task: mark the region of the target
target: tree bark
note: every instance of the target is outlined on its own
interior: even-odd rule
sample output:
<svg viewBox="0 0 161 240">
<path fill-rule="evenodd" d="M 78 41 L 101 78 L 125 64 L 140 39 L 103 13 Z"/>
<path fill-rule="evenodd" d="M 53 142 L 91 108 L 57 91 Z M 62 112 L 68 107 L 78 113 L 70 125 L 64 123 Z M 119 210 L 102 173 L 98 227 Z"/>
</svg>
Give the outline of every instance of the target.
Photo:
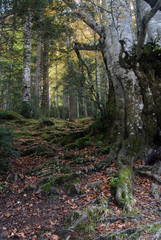
<svg viewBox="0 0 161 240">
<path fill-rule="evenodd" d="M 139 29 L 138 42 L 136 50 L 137 59 L 140 59 L 141 55 L 142 55 L 143 47 L 145 41 L 146 35 L 147 33 L 147 39 L 151 37 L 152 39 L 153 40 L 160 41 L 160 27 L 161 25 L 156 22 L 156 20 L 160 19 L 161 13 L 159 12 L 157 12 L 161 6 L 161 0 L 158 0 L 152 9 L 150 8 L 149 10 L 149 5 L 148 5 L 142 0 L 139 2 L 141 3 L 137 2 L 140 0 L 136 0 L 138 8 L 137 9 L 137 14 L 140 10 L 141 13 L 139 13 L 139 18 L 141 18 L 140 24 L 139 25 Z M 159 28 L 159 33 L 158 31 Z"/>
<path fill-rule="evenodd" d="M 96 51 L 95 61 L 96 67 L 96 79 L 97 93 L 98 103 L 101 109 L 102 94 L 101 93 L 101 83 L 100 68 L 99 63 L 98 52 Z"/>
<path fill-rule="evenodd" d="M 2 71 L 1 78 L 1 83 L 0 96 L 0 110 L 4 110 L 4 74 Z"/>
<path fill-rule="evenodd" d="M 49 46 L 48 41 L 45 41 L 44 45 L 43 54 L 43 85 L 42 102 L 42 111 L 45 116 L 48 117 L 50 116 L 50 112 L 49 97 L 49 58 L 48 60 L 49 56 L 48 57 L 49 53 Z"/>
<path fill-rule="evenodd" d="M 38 113 L 39 111 L 39 105 L 40 91 L 41 75 L 41 43 L 42 45 L 41 41 L 42 43 L 41 38 L 41 33 L 38 29 L 37 44 L 37 49 L 36 64 L 36 71 L 35 86 L 35 106 Z"/>
<path fill-rule="evenodd" d="M 100 46 L 108 75 L 109 83 L 109 96 L 107 104 L 107 117 L 108 127 L 107 131 L 108 136 L 112 137 L 111 141 L 115 142 L 111 150 L 110 155 L 112 158 L 112 151 L 114 151 L 117 157 L 118 172 L 119 178 L 119 183 L 116 187 L 115 196 L 116 200 L 124 207 L 128 210 L 132 211 L 133 199 L 132 169 L 131 167 L 136 154 L 145 151 L 147 139 L 155 137 L 155 133 L 153 132 L 149 137 L 144 128 L 147 123 L 145 117 L 143 117 L 143 110 L 145 109 L 146 99 L 155 88 L 154 85 L 159 86 L 156 83 L 155 75 L 156 71 L 152 71 L 143 72 L 142 68 L 134 56 L 134 45 L 136 42 L 129 0 L 118 0 L 112 1 L 104 0 L 102 7 L 110 11 L 104 11 L 103 25 L 97 23 L 93 16 L 89 15 L 85 10 L 81 8 L 81 2 L 79 5 L 75 4 L 73 10 L 78 17 L 79 17 L 100 36 Z M 154 15 L 159 4 L 157 2 L 157 6 L 149 12 L 141 22 L 145 27 L 141 25 L 141 30 L 138 37 L 139 41 L 137 48 L 137 57 L 139 60 L 142 53 L 142 47 L 144 42 L 144 38 L 147 28 L 147 24 Z M 153 78 L 153 83 L 146 88 L 144 88 L 143 79 L 148 72 L 149 80 Z M 153 116 L 156 124 L 158 126 L 157 114 Z M 151 105 L 154 111 L 154 106 L 152 102 Z M 109 116 L 112 116 L 111 121 L 109 121 Z M 151 115 L 147 112 L 148 117 Z M 152 101 L 154 103 L 156 98 Z"/>
<path fill-rule="evenodd" d="M 55 65 L 56 77 L 56 102 L 57 114 L 58 120 L 60 118 L 59 103 L 59 92 L 58 77 L 58 69 L 57 60 Z"/>
<path fill-rule="evenodd" d="M 22 98 L 23 102 L 29 103 L 31 99 L 31 65 L 31 35 L 32 25 L 30 13 L 26 18 L 26 20 L 24 30 L 24 55 L 23 72 L 23 77 L 22 81 L 23 85 L 23 96 Z"/>
</svg>

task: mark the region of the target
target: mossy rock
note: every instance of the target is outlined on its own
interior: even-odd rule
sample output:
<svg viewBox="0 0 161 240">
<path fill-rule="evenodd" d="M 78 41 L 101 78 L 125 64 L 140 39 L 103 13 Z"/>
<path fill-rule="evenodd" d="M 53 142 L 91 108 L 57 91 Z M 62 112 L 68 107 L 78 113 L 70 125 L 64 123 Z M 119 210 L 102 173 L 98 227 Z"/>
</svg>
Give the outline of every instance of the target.
<svg viewBox="0 0 161 240">
<path fill-rule="evenodd" d="M 79 139 L 83 137 L 87 134 L 86 131 L 77 131 L 79 132 L 75 132 L 67 134 L 61 141 L 60 143 L 63 145 L 66 145 L 72 143 L 77 139 Z"/>
<path fill-rule="evenodd" d="M 38 125 L 38 129 L 39 128 L 46 126 L 54 126 L 55 125 L 54 120 L 50 119 L 44 119 L 40 121 Z"/>
<path fill-rule="evenodd" d="M 46 140 L 51 142 L 52 143 L 57 143 L 59 144 L 66 135 L 66 134 L 65 132 L 55 131 L 44 131 L 41 135 L 42 138 Z"/>
<path fill-rule="evenodd" d="M 54 181 L 55 184 L 58 185 L 62 185 L 67 184 L 71 182 L 72 183 L 77 183 L 79 181 L 78 176 L 78 174 L 74 173 L 70 174 L 65 174 L 56 178 Z"/>
<path fill-rule="evenodd" d="M 66 174 L 59 176 L 54 175 L 42 181 L 43 183 L 43 185 L 41 189 L 49 195 L 55 193 L 59 193 L 61 189 L 62 189 L 68 193 L 69 194 L 80 194 L 81 192 L 80 188 L 78 184 L 79 179 L 77 174 L 73 173 L 71 174 Z"/>
<path fill-rule="evenodd" d="M 72 143 L 65 145 L 65 148 L 68 149 L 78 149 L 80 150 L 86 147 L 91 145 L 90 136 L 91 135 L 87 135 L 83 137 L 78 139 L 73 143 Z"/>
<path fill-rule="evenodd" d="M 21 115 L 16 112 L 12 111 L 8 111 L 4 110 L 2 111 L 0 111 L 0 120 L 17 120 L 21 122 L 21 121 L 24 122 L 25 120 L 25 118 Z"/>
<path fill-rule="evenodd" d="M 76 119 L 76 120 L 78 123 L 89 124 L 95 120 L 91 117 L 87 117 L 85 118 Z"/>
<path fill-rule="evenodd" d="M 43 144 L 39 144 L 35 146 L 33 146 L 27 149 L 22 152 L 22 155 L 25 156 L 33 154 L 35 154 L 39 156 L 49 155 L 51 153 L 55 153 L 55 149 L 47 146 Z"/>
</svg>

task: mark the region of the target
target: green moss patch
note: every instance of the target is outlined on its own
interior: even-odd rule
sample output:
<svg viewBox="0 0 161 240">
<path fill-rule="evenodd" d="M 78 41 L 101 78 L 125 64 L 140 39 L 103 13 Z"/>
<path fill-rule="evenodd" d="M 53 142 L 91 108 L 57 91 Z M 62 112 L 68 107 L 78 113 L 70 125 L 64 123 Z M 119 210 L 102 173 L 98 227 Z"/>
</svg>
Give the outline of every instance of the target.
<svg viewBox="0 0 161 240">
<path fill-rule="evenodd" d="M 14 120 L 25 121 L 25 118 L 21 115 L 16 112 L 12 111 L 8 111 L 2 110 L 4 111 L 0 111 L 0 120 Z"/>
<path fill-rule="evenodd" d="M 65 145 L 65 148 L 68 149 L 79 149 L 79 150 L 84 148 L 84 147 L 92 145 L 91 144 L 90 137 L 91 136 L 87 135 L 83 137 L 78 139 L 73 143 L 72 143 Z"/>
</svg>

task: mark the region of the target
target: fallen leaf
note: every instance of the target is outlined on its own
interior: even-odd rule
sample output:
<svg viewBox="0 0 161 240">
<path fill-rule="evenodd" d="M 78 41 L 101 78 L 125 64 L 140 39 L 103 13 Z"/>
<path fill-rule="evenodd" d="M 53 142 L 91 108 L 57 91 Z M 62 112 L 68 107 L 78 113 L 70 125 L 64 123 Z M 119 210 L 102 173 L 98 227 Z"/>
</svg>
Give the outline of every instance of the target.
<svg viewBox="0 0 161 240">
<path fill-rule="evenodd" d="M 56 235 L 52 235 L 54 236 L 51 236 L 50 240 L 59 240 L 59 237 Z"/>
<path fill-rule="evenodd" d="M 11 213 L 7 213 L 4 215 L 8 218 L 13 215 Z"/>
<path fill-rule="evenodd" d="M 76 209 L 77 207 L 76 203 L 75 205 L 74 203 L 71 207 L 71 209 Z"/>
</svg>

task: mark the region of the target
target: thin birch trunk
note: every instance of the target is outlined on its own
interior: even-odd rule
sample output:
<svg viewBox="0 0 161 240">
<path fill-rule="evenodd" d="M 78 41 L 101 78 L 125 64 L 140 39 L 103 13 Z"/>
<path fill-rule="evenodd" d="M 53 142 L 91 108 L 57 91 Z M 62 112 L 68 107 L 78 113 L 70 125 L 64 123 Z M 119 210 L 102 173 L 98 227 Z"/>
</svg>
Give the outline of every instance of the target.
<svg viewBox="0 0 161 240">
<path fill-rule="evenodd" d="M 31 15 L 28 15 L 26 18 L 26 20 L 24 28 L 24 55 L 23 72 L 23 77 L 22 81 L 23 85 L 23 92 L 22 101 L 28 103 L 30 103 L 31 97 L 31 34 L 32 28 Z"/>
</svg>

